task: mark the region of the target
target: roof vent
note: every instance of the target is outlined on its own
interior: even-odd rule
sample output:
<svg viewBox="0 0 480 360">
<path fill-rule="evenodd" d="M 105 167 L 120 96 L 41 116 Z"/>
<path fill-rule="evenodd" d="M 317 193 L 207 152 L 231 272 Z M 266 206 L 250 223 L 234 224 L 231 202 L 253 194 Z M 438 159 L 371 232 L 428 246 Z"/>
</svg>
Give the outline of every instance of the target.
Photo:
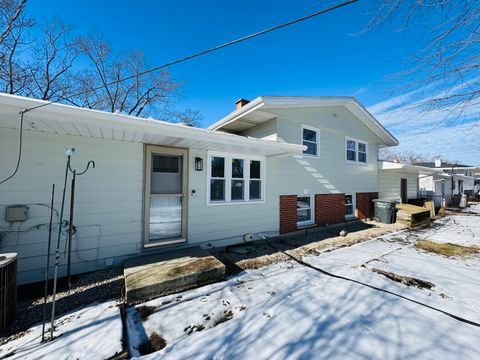
<svg viewBox="0 0 480 360">
<path fill-rule="evenodd" d="M 236 108 L 237 109 L 239 109 L 249 103 L 251 101 L 241 98 L 239 99 L 235 102 Z"/>
<path fill-rule="evenodd" d="M 439 168 L 439 166 L 440 168 L 442 164 L 441 159 L 435 159 L 435 167 Z"/>
</svg>

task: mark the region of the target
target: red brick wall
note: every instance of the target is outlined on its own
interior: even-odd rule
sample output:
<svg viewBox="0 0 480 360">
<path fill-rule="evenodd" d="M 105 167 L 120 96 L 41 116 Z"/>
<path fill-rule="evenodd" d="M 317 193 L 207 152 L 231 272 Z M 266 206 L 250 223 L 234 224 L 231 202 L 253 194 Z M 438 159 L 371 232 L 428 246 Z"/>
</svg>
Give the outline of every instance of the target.
<svg viewBox="0 0 480 360">
<path fill-rule="evenodd" d="M 345 194 L 341 193 L 342 194 L 315 194 L 315 222 L 319 225 L 340 223 L 345 221 Z"/>
<path fill-rule="evenodd" d="M 280 195 L 280 234 L 292 232 L 297 230 L 297 195 Z"/>
<path fill-rule="evenodd" d="M 374 216 L 374 205 L 372 200 L 378 198 L 378 192 L 371 192 L 369 193 L 356 193 L 356 205 L 357 211 L 356 215 L 358 219 L 362 219 L 371 218 Z"/>
</svg>

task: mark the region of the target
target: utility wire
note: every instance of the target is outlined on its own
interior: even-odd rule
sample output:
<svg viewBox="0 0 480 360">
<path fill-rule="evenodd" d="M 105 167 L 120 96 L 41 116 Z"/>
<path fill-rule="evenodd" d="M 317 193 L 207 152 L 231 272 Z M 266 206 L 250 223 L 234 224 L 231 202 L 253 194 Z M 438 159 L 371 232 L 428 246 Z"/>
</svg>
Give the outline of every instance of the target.
<svg viewBox="0 0 480 360">
<path fill-rule="evenodd" d="M 192 59 L 245 41 L 274 31 L 283 28 L 290 26 L 303 21 L 311 19 L 318 16 L 346 6 L 359 1 L 360 0 L 349 0 L 319 11 L 273 27 L 266 29 L 260 31 L 216 46 L 170 62 L 164 64 L 156 67 L 145 70 L 136 74 L 125 77 L 115 81 L 110 82 L 92 89 L 85 90 L 80 92 L 69 95 L 69 97 L 79 96 L 102 89 L 109 86 L 141 76 L 166 68 L 173 65 L 187 61 Z M 53 101 L 49 101 L 45 103 L 25 110 L 25 112 L 47 106 L 53 103 Z"/>
<path fill-rule="evenodd" d="M 23 137 L 23 135 L 24 115 L 26 111 L 25 110 L 21 112 L 20 113 L 20 122 L 19 143 L 19 147 L 17 161 L 16 166 L 12 174 L 6 178 L 1 181 L 0 180 L 0 185 L 6 182 L 15 176 L 19 169 L 21 159 L 22 155 Z"/>
<path fill-rule="evenodd" d="M 301 265 L 310 268 L 323 274 L 331 277 L 355 283 L 372 289 L 378 291 L 386 293 L 427 308 L 432 310 L 443 314 L 456 320 L 476 327 L 480 327 L 480 323 L 467 319 L 443 310 L 437 308 L 421 302 L 396 293 L 358 280 L 335 274 L 329 272 L 304 261 L 292 255 L 285 251 L 280 249 L 273 245 L 265 238 L 264 239 L 265 243 L 272 248 L 277 251 L 282 253 Z"/>
</svg>

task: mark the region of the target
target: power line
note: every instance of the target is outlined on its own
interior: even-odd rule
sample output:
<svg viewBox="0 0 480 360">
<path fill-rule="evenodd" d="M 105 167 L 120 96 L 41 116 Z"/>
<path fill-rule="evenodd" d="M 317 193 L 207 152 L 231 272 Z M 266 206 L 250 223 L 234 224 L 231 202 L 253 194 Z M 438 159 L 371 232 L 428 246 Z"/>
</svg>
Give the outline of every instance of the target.
<svg viewBox="0 0 480 360">
<path fill-rule="evenodd" d="M 16 166 L 12 174 L 6 178 L 1 181 L 0 180 L 0 185 L 6 182 L 15 176 L 19 169 L 20 164 L 22 155 L 23 137 L 24 114 L 27 111 L 24 111 L 20 112 L 20 121 L 19 142 L 19 147 L 17 159 Z"/>
<path fill-rule="evenodd" d="M 84 95 L 124 81 L 130 80 L 168 67 L 180 63 L 184 62 L 221 49 L 228 47 L 274 31 L 290 26 L 303 21 L 311 19 L 318 16 L 346 6 L 359 1 L 360 0 L 349 0 L 319 11 L 273 27 L 266 29 L 260 31 L 216 46 L 170 62 L 161 65 L 156 67 L 145 70 L 136 74 L 125 77 L 115 81 L 110 82 L 92 89 L 85 90 L 77 93 L 71 94 L 70 97 Z M 46 103 L 23 110 L 26 112 L 39 108 L 47 106 L 53 103 L 53 101 L 49 101 Z"/>
</svg>

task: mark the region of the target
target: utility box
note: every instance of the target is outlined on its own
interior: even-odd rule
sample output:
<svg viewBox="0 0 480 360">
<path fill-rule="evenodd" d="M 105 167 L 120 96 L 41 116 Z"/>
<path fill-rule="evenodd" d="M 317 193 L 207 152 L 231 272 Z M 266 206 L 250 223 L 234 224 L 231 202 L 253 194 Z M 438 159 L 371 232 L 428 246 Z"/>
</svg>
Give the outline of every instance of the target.
<svg viewBox="0 0 480 360">
<path fill-rule="evenodd" d="M 395 223 L 396 219 L 396 201 L 378 199 L 374 199 L 374 214 L 375 220 L 384 223 L 388 224 Z"/>
<path fill-rule="evenodd" d="M 28 206 L 24 205 L 12 205 L 14 206 L 10 206 L 6 207 L 5 217 L 5 221 L 10 223 L 15 222 L 22 222 L 26 220 L 27 220 L 28 214 Z"/>
</svg>

